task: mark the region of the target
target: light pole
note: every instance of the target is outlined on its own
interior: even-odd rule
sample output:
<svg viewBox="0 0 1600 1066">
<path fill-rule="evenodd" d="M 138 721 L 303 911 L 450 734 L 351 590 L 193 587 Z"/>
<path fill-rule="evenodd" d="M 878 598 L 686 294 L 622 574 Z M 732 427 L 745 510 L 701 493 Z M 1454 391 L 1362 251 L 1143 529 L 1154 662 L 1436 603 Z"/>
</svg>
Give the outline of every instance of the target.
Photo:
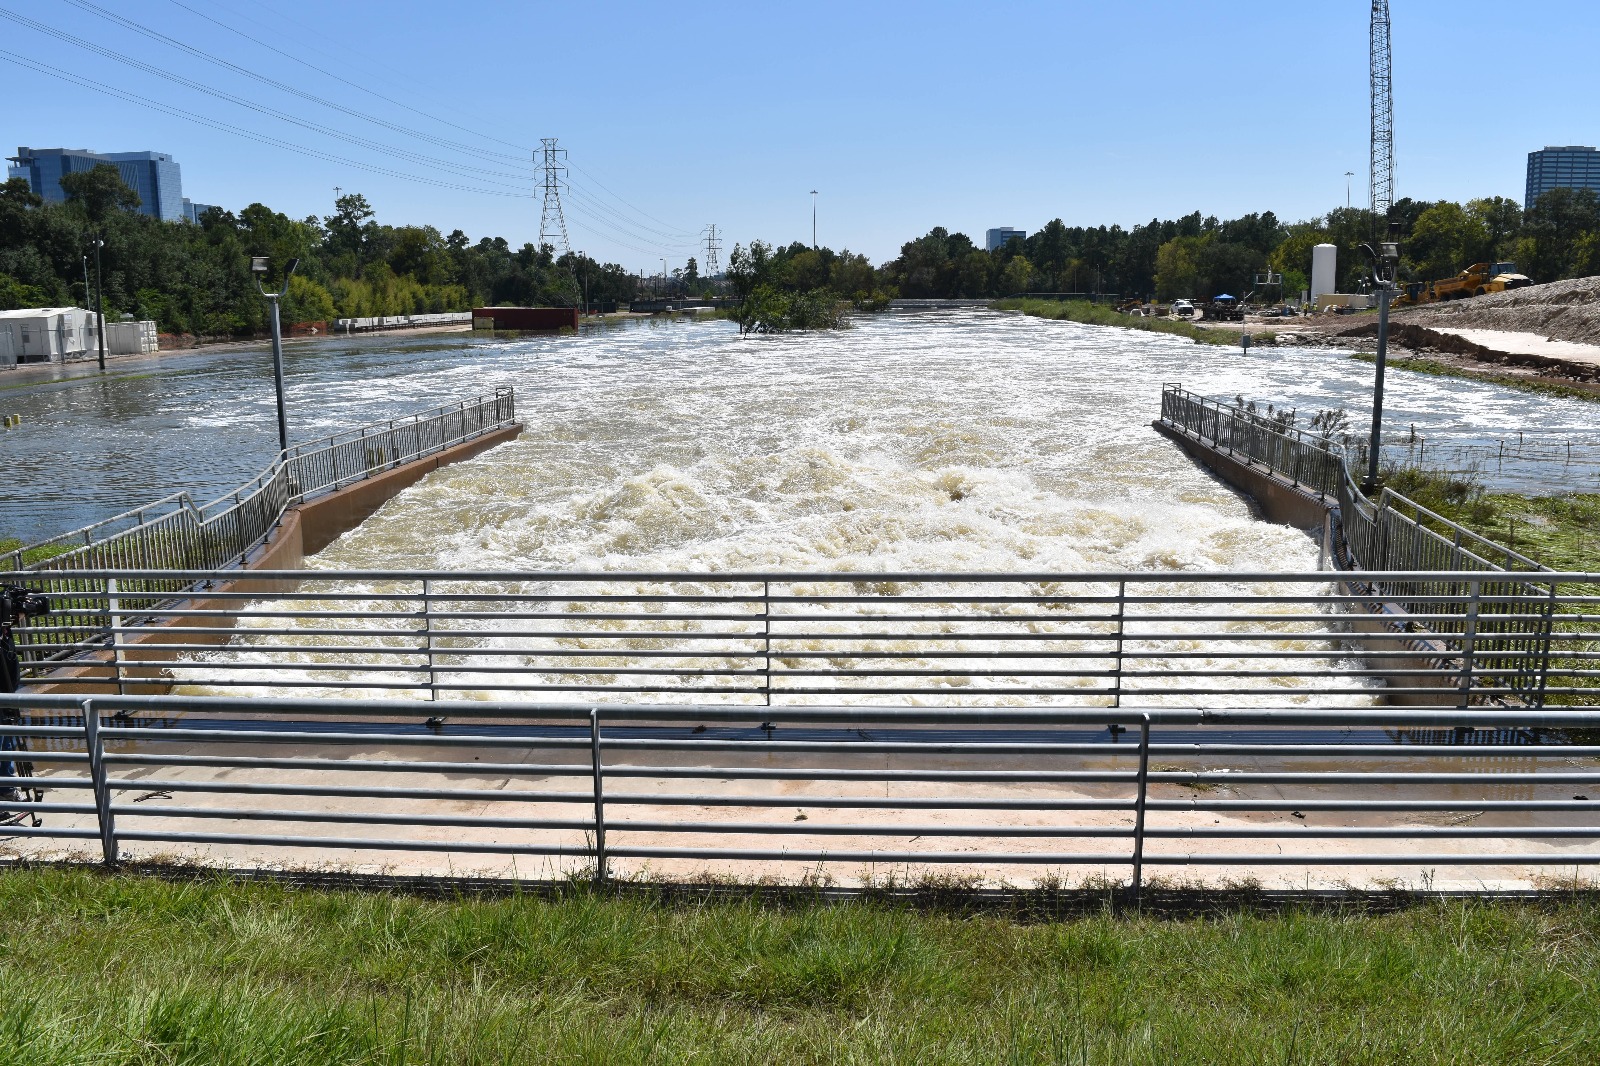
<svg viewBox="0 0 1600 1066">
<path fill-rule="evenodd" d="M 813 199 L 813 251 L 817 250 L 818 246 L 817 235 L 817 200 L 818 190 L 813 189 L 809 192 Z"/>
<path fill-rule="evenodd" d="M 270 304 L 270 322 L 276 396 L 278 431 L 280 446 L 280 456 L 287 452 L 288 440 L 284 387 L 280 313 L 280 301 L 287 289 L 290 277 L 298 266 L 298 258 L 290 258 L 285 270 L 282 288 L 277 292 L 267 292 L 262 279 L 270 272 L 270 257 L 251 257 L 251 270 L 256 277 L 258 288 Z"/>
<path fill-rule="evenodd" d="M 106 352 L 104 333 L 103 298 L 103 280 L 101 262 L 101 250 L 104 244 L 103 239 L 97 236 L 92 243 L 95 254 L 95 311 L 97 324 L 98 368 L 104 372 Z"/>
<path fill-rule="evenodd" d="M 1347 179 L 1347 212 L 1351 209 L 1352 205 L 1351 194 L 1351 180 L 1354 176 L 1354 172 L 1346 172 L 1345 175 Z"/>
<path fill-rule="evenodd" d="M 1372 423 L 1369 444 L 1368 471 L 1362 488 L 1365 493 L 1371 494 L 1377 490 L 1388 333 L 1388 324 L 1390 305 L 1399 258 L 1398 242 L 1393 239 L 1397 226 L 1391 222 L 1390 240 L 1381 243 L 1376 253 L 1369 244 L 1361 246 L 1373 261 L 1373 271 L 1379 299 L 1379 314 Z"/>
</svg>

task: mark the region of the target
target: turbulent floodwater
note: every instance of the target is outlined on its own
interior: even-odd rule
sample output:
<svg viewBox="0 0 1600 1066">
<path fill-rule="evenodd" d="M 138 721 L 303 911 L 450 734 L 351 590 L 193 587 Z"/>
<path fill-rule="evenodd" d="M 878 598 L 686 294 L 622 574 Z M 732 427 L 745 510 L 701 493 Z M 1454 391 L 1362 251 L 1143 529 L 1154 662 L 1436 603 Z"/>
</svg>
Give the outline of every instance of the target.
<svg viewBox="0 0 1600 1066">
<path fill-rule="evenodd" d="M 1289 569 L 1315 565 L 1315 547 L 1300 533 L 1254 521 L 1246 503 L 1202 472 L 1150 428 L 1163 381 L 1195 377 L 1195 346 L 1098 330 L 1066 329 L 1018 317 L 972 314 L 913 320 L 874 319 L 841 333 L 747 338 L 720 327 L 622 331 L 540 360 L 518 384 L 524 432 L 520 440 L 432 475 L 317 557 L 315 565 L 332 568 L 960 570 Z"/>
<path fill-rule="evenodd" d="M 1195 571 L 1303 571 L 1316 567 L 1317 546 L 1301 532 L 1256 520 L 1246 502 L 1206 474 L 1150 426 L 1165 381 L 1214 395 L 1274 397 L 1305 410 L 1349 405 L 1369 387 L 1370 369 L 1339 354 L 1295 349 L 1250 355 L 1159 336 L 973 312 L 866 319 L 847 332 L 748 338 L 722 323 L 622 327 L 573 338 L 467 342 L 456 361 L 394 371 L 385 384 L 393 396 L 515 385 L 524 431 L 520 439 L 429 475 L 309 562 L 318 568 L 477 571 L 660 571 L 686 575 L 735 571 L 1154 572 L 1173 575 L 1158 590 L 1183 595 Z M 574 680 L 549 668 L 582 670 L 585 698 L 626 698 L 612 667 L 716 671 L 728 662 L 695 649 L 696 621 L 682 621 L 684 640 L 638 642 L 609 621 L 578 622 L 570 636 L 518 637 L 515 619 L 476 625 L 448 622 L 439 664 L 454 695 L 491 696 L 491 684 L 540 687 Z M 280 646 L 331 641 L 353 653 L 382 646 L 398 669 L 417 667 L 414 602 L 372 600 L 324 631 L 313 617 L 291 638 L 249 635 L 216 659 L 234 664 L 231 682 L 270 691 L 287 679 L 327 694 L 375 694 L 374 681 L 393 683 L 390 694 L 425 699 L 426 672 L 377 678 L 343 654 L 301 674 L 314 659 Z M 1226 697 L 1233 703 L 1363 702 L 1361 693 L 1334 694 L 1341 682 L 1304 673 L 1305 659 L 1250 660 L 1249 652 L 1333 650 L 1303 635 L 1317 626 L 1262 621 L 1280 640 L 1209 645 L 1214 658 L 1198 664 L 1164 640 L 1132 647 L 1150 670 L 1141 700 L 1162 700 L 1163 677 L 1182 665 L 1266 670 L 1276 678 L 1259 698 Z M 1465 383 L 1418 377 L 1396 386 L 1396 416 L 1437 426 L 1533 417 L 1529 398 Z M 990 617 L 1025 638 L 1009 650 L 1059 655 L 1071 633 L 1095 636 L 1077 650 L 1110 655 L 1112 629 L 1068 605 L 1059 620 L 1040 624 Z M 840 649 L 815 633 L 775 626 L 753 614 L 743 630 L 777 658 Z M 994 661 L 980 684 L 937 682 L 916 699 L 992 702 L 983 690 L 1015 683 L 1006 673 L 1042 663 Z M 957 637 L 934 644 L 892 640 L 880 649 L 944 671 L 939 657 L 993 648 Z M 1066 658 L 1061 663 L 1089 705 L 1103 705 L 1106 662 Z M 736 701 L 758 699 L 746 677 L 718 689 Z M 340 590 L 357 598 L 384 587 L 358 583 Z M 198 692 L 211 690 L 203 671 L 185 675 Z M 799 683 L 778 671 L 774 694 Z M 735 666 L 760 670 L 746 647 Z M 632 594 L 660 591 L 640 581 Z"/>
<path fill-rule="evenodd" d="M 1194 473 L 1148 430 L 1163 379 L 1224 399 L 1238 394 L 1307 411 L 1342 406 L 1359 429 L 1367 415 L 1372 369 L 1335 350 L 1201 348 L 1179 338 L 978 312 L 869 317 L 843 334 L 740 339 L 729 323 L 634 322 L 566 338 L 497 339 L 461 334 L 330 339 L 289 345 L 285 351 L 291 433 L 300 441 L 506 385 L 516 386 L 529 429 L 522 442 L 415 492 L 391 512 L 435 502 L 447 481 L 466 508 L 437 526 L 453 545 L 504 551 L 498 558 L 578 558 L 537 526 L 576 513 L 578 494 L 604 519 L 580 548 L 593 554 L 661 551 L 672 534 L 647 520 L 631 541 L 625 534 L 633 492 L 677 499 L 676 519 L 715 537 L 747 520 L 803 541 L 795 507 L 852 488 L 856 507 L 895 497 L 918 501 L 902 523 L 924 521 L 940 490 L 925 480 L 929 470 L 952 470 L 986 478 L 973 503 L 950 512 L 1022 528 L 1000 503 L 1008 490 L 1024 512 L 1040 500 L 1110 501 L 1127 517 L 1151 500 L 1229 504 Z M 20 414 L 23 428 L 0 434 L 0 534 L 39 539 L 185 489 L 201 502 L 224 494 L 266 467 L 275 444 L 270 358 L 264 350 L 205 352 L 117 363 L 108 375 L 0 384 L 0 414 Z M 1494 442 L 1519 430 L 1531 435 L 1592 434 L 1593 405 L 1528 395 L 1477 383 L 1396 372 L 1390 376 L 1387 424 L 1397 433 L 1414 424 L 1432 445 Z M 1569 471 L 1557 468 L 1543 484 L 1515 486 L 1545 492 L 1568 488 Z M 503 536 L 473 540 L 467 534 L 503 517 Z M 535 511 L 511 517 L 519 501 L 534 503 Z M 1174 528 L 1161 533 L 1187 551 Z M 479 493 L 461 480 L 485 478 Z"/>
</svg>

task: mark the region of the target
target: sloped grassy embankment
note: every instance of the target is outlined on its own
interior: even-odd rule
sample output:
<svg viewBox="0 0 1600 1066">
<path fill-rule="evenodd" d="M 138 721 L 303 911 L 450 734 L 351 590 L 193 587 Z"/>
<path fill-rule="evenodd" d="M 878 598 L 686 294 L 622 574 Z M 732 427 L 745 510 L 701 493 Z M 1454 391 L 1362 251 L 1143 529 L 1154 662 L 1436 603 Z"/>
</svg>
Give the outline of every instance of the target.
<svg viewBox="0 0 1600 1066">
<path fill-rule="evenodd" d="M 692 904 L 573 891 L 562 897 L 440 900 L 211 880 L 177 881 L 46 867 L 1 874 L 0 1061 L 45 1066 L 109 1062 L 178 1064 L 511 1063 L 1015 1063 L 1588 1062 L 1600 1041 L 1595 974 L 1600 972 L 1600 903 L 1577 896 L 1543 905 L 1437 901 L 1379 916 L 1355 910 L 1236 911 L 1197 920 L 1100 914 L 1060 921 L 916 909 L 884 902 L 763 904 L 751 899 Z"/>
</svg>

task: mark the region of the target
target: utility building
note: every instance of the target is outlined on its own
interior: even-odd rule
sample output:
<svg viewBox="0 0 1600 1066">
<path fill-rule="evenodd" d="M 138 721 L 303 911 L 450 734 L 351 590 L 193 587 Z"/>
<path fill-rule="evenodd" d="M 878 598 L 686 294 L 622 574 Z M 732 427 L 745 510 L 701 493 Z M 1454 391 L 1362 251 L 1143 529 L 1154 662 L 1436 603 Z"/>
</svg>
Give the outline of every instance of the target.
<svg viewBox="0 0 1600 1066">
<path fill-rule="evenodd" d="M 0 369 L 20 363 L 62 362 L 86 356 L 89 351 L 98 349 L 94 315 L 91 311 L 75 308 L 46 308 L 0 311 Z"/>
<path fill-rule="evenodd" d="M 1557 188 L 1590 189 L 1600 194 L 1600 151 L 1593 147 L 1579 146 L 1547 147 L 1529 154 L 1524 209 L 1531 209 L 1543 194 Z"/>
<path fill-rule="evenodd" d="M 19 146 L 16 157 L 10 157 L 9 177 L 27 179 L 33 192 L 47 202 L 62 203 L 67 197 L 60 183 L 62 178 L 70 174 L 88 171 L 103 163 L 115 166 L 126 184 L 136 192 L 141 202 L 139 212 L 166 221 L 183 221 L 186 217 L 179 164 L 170 155 L 154 152 L 98 153 L 85 149 L 34 149 Z"/>
</svg>

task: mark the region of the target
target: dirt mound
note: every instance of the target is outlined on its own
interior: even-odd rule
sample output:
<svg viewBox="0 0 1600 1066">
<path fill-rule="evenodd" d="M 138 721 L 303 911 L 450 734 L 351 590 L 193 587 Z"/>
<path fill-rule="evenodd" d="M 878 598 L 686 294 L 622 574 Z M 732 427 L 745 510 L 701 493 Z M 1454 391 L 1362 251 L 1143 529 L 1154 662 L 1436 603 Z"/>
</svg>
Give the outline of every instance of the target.
<svg viewBox="0 0 1600 1066">
<path fill-rule="evenodd" d="M 1401 309 L 1394 312 L 1395 322 L 1435 329 L 1485 329 L 1531 333 L 1552 339 L 1589 344 L 1600 344 L 1600 277 L 1589 277 L 1513 290 L 1470 299 Z"/>
<path fill-rule="evenodd" d="M 1449 333 L 1442 333 L 1407 322 L 1391 322 L 1390 342 L 1393 347 L 1408 349 L 1418 353 L 1436 353 L 1466 357 L 1480 362 L 1532 368 L 1544 375 L 1564 377 L 1579 381 L 1600 379 L 1600 368 L 1539 355 L 1500 352 Z M 1349 338 L 1375 337 L 1378 331 L 1378 322 L 1372 322 L 1341 332 L 1337 336 Z M 1464 325 L 1460 328 L 1485 328 Z"/>
</svg>

